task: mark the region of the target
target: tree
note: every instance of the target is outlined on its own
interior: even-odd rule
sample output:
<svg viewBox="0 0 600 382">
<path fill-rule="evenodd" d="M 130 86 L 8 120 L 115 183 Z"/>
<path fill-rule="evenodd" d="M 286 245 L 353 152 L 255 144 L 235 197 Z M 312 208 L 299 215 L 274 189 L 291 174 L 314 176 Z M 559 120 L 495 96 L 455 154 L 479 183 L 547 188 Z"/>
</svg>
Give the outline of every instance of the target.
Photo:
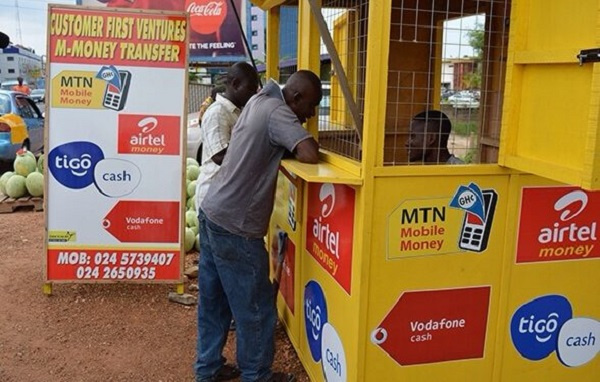
<svg viewBox="0 0 600 382">
<path fill-rule="evenodd" d="M 477 21 L 473 29 L 467 32 L 467 36 L 469 44 L 473 49 L 475 59 L 474 64 L 473 71 L 465 75 L 463 81 L 466 88 L 471 89 L 479 89 L 482 84 L 482 63 L 484 43 L 484 37 L 485 33 L 483 25 Z"/>
</svg>

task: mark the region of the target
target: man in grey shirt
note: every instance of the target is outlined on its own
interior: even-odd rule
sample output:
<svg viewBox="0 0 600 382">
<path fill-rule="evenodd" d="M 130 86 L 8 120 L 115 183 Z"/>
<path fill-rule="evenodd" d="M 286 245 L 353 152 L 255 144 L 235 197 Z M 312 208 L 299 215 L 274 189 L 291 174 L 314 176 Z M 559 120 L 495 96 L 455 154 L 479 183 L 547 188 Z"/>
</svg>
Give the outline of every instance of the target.
<svg viewBox="0 0 600 382">
<path fill-rule="evenodd" d="M 414 116 L 411 122 L 410 129 L 410 135 L 405 145 L 408 152 L 409 162 L 422 162 L 426 164 L 465 164 L 462 160 L 451 154 L 447 148 L 448 140 L 451 129 L 451 121 L 445 113 L 437 110 L 427 110 Z"/>
<path fill-rule="evenodd" d="M 243 381 L 294 381 L 293 375 L 271 371 L 274 354 L 274 333 L 276 318 L 273 290 L 269 278 L 269 259 L 264 240 L 273 206 L 278 169 L 283 155 L 289 151 L 301 162 L 318 163 L 318 144 L 302 126 L 307 119 L 313 117 L 322 97 L 321 82 L 315 74 L 309 71 L 298 71 L 291 76 L 283 89 L 272 80 L 248 102 L 233 129 L 230 144 L 221 168 L 209 189 L 200 207 L 200 234 L 201 252 L 199 268 L 198 355 L 196 366 L 196 381 L 214 381 L 223 363 L 222 351 L 232 314 L 236 320 L 237 340 L 237 360 Z"/>
</svg>

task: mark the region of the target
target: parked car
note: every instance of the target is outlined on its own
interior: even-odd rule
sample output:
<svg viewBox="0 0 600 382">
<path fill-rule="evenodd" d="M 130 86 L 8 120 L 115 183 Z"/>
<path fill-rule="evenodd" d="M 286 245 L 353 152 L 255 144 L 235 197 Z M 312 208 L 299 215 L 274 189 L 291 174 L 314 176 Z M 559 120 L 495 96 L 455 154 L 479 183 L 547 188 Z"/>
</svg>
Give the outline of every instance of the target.
<svg viewBox="0 0 600 382">
<path fill-rule="evenodd" d="M 30 96 L 36 103 L 45 102 L 45 89 L 34 89 L 33 91 L 32 89 Z"/>
<path fill-rule="evenodd" d="M 201 164 L 202 146 L 202 137 L 201 133 L 199 116 L 199 112 L 196 112 L 188 114 L 187 127 L 187 157 L 196 159 L 200 165 Z"/>
<path fill-rule="evenodd" d="M 24 94 L 11 91 L 0 90 L 0 161 L 10 161 L 14 160 L 18 149 L 25 147 L 34 153 L 41 152 L 43 148 L 44 136 L 44 117 L 32 99 Z"/>
<path fill-rule="evenodd" d="M 448 97 L 448 102 L 456 109 L 474 109 L 479 108 L 480 104 L 478 100 L 469 93 L 459 93 Z"/>
</svg>

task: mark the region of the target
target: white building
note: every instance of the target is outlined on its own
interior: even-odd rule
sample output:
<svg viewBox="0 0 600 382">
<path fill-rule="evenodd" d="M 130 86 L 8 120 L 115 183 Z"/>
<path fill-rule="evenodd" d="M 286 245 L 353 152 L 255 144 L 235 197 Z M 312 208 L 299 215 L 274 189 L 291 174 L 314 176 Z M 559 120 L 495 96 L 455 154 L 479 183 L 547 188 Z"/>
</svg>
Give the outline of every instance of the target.
<svg viewBox="0 0 600 382">
<path fill-rule="evenodd" d="M 256 61 L 264 62 L 266 61 L 265 54 L 265 12 L 258 7 L 254 5 L 249 1 L 246 2 L 249 18 L 249 33 L 247 31 L 249 43 L 253 56 Z"/>
<path fill-rule="evenodd" d="M 26 82 L 31 83 L 35 82 L 33 77 L 39 77 L 44 74 L 41 72 L 42 68 L 42 57 L 39 56 L 31 49 L 26 48 L 19 45 L 10 45 L 6 48 L 0 50 L 0 82 L 12 80 L 16 80 L 19 76 L 24 78 Z M 37 76 L 33 74 L 37 71 Z"/>
</svg>

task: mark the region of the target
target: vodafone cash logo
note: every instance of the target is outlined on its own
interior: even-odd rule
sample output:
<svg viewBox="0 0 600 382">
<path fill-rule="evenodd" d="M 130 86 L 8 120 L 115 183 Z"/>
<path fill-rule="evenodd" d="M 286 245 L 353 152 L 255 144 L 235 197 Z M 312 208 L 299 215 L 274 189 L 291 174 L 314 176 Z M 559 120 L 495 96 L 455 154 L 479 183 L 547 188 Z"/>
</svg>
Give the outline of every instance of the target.
<svg viewBox="0 0 600 382">
<path fill-rule="evenodd" d="M 104 159 L 104 154 L 101 148 L 92 142 L 79 141 L 64 144 L 56 147 L 51 150 L 48 156 L 48 163 L 49 169 L 52 175 L 59 183 L 68 188 L 75 189 L 82 189 L 94 183 L 94 169 L 98 162 Z"/>
<path fill-rule="evenodd" d="M 511 322 L 511 335 L 514 346 L 524 358 L 536 361 L 546 358 L 555 351 L 561 363 L 569 367 L 576 367 L 590 362 L 600 350 L 600 322 L 594 319 L 585 317 L 574 317 L 570 302 L 564 296 L 556 295 L 548 295 L 539 297 L 519 307 L 513 316 Z"/>
<path fill-rule="evenodd" d="M 304 292 L 304 301 L 305 323 L 306 335 L 312 357 L 315 362 L 319 362 L 322 357 L 322 336 L 323 328 L 327 321 L 328 317 L 326 300 L 321 286 L 315 281 L 311 280 L 306 284 Z"/>
<path fill-rule="evenodd" d="M 217 32 L 223 23 L 227 14 L 228 9 L 226 0 L 186 0 L 186 10 L 190 15 L 190 23 L 193 30 L 198 33 L 203 34 L 212 34 Z"/>
</svg>

